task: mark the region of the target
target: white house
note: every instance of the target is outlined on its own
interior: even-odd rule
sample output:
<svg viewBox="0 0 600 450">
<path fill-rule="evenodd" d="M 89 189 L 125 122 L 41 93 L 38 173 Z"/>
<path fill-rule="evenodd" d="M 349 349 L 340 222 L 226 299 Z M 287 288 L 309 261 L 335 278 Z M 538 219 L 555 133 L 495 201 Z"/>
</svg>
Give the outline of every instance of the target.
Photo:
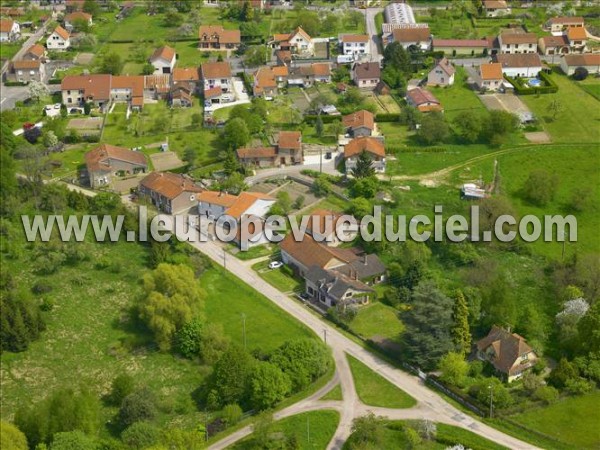
<svg viewBox="0 0 600 450">
<path fill-rule="evenodd" d="M 350 55 L 355 57 L 359 57 L 362 55 L 369 55 L 370 51 L 369 43 L 369 39 L 368 35 L 364 34 L 348 34 L 344 35 L 339 35 L 339 41 L 341 46 L 342 54 L 345 55 Z"/>
<path fill-rule="evenodd" d="M 561 35 L 569 28 L 577 27 L 578 28 L 583 28 L 585 23 L 584 18 L 582 17 L 572 17 L 555 17 L 551 18 L 546 22 L 544 26 L 546 31 L 550 31 L 553 35 Z"/>
<path fill-rule="evenodd" d="M 533 53 L 537 53 L 538 36 L 534 33 L 514 32 L 503 32 L 498 38 L 500 46 L 500 53 L 514 54 Z"/>
<path fill-rule="evenodd" d="M 256 192 L 242 192 L 238 195 L 233 195 L 221 192 L 213 191 L 204 191 L 197 195 L 198 205 L 198 214 L 203 217 L 213 220 L 227 232 L 231 231 L 231 224 L 227 222 L 218 223 L 220 216 L 227 216 L 229 221 L 233 220 L 237 223 L 238 227 L 235 240 L 243 250 L 252 246 L 268 242 L 261 228 L 265 226 L 265 219 L 270 209 L 277 200 L 265 194 Z M 254 226 L 249 226 L 250 236 L 242 237 L 239 225 L 246 220 L 262 224 L 258 229 Z"/>
<path fill-rule="evenodd" d="M 14 41 L 18 39 L 20 35 L 20 27 L 18 23 L 10 19 L 0 19 L 0 42 L 9 42 Z"/>
<path fill-rule="evenodd" d="M 70 35 L 65 29 L 60 26 L 57 26 L 47 39 L 46 44 L 48 50 L 57 50 L 59 51 L 68 49 L 70 46 Z"/>
<path fill-rule="evenodd" d="M 233 101 L 235 100 L 232 75 L 230 66 L 228 62 L 222 61 L 220 62 L 210 62 L 202 64 L 200 70 L 204 93 L 205 102 L 215 103 L 215 104 Z"/>
<path fill-rule="evenodd" d="M 427 85 L 440 86 L 450 86 L 454 84 L 455 73 L 455 69 L 454 67 L 447 58 L 443 58 L 438 61 L 435 67 L 429 72 L 427 80 Z"/>
<path fill-rule="evenodd" d="M 292 51 L 300 55 L 313 55 L 315 51 L 314 43 L 312 38 L 300 26 L 290 34 L 288 41 Z"/>
<path fill-rule="evenodd" d="M 480 90 L 485 89 L 483 90 L 497 91 L 502 86 L 503 78 L 502 65 L 499 63 L 488 63 L 480 65 L 474 77 L 477 86 Z"/>
<path fill-rule="evenodd" d="M 394 42 L 398 42 L 406 49 L 411 49 L 423 51 L 427 51 L 431 48 L 432 38 L 430 30 L 427 25 L 419 24 L 411 27 L 394 29 L 388 37 L 387 44 L 390 44 Z"/>
<path fill-rule="evenodd" d="M 155 50 L 151 57 L 149 58 L 149 62 L 154 66 L 154 75 L 167 74 L 172 74 L 176 61 L 176 53 L 174 49 L 168 46 L 164 46 Z"/>
<path fill-rule="evenodd" d="M 542 70 L 542 62 L 539 55 L 536 53 L 528 53 L 524 54 L 503 54 L 495 55 L 495 62 L 502 64 L 502 73 L 511 77 L 520 77 L 527 78 L 536 77 Z"/>
</svg>

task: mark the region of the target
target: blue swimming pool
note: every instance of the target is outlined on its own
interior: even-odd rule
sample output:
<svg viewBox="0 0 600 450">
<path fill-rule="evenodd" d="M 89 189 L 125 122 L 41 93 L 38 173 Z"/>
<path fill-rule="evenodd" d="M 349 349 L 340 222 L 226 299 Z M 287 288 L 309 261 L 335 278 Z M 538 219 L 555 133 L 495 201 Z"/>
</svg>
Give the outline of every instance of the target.
<svg viewBox="0 0 600 450">
<path fill-rule="evenodd" d="M 528 82 L 529 85 L 533 87 L 537 87 L 541 86 L 542 82 L 540 79 L 536 78 L 532 79 L 531 78 Z"/>
</svg>

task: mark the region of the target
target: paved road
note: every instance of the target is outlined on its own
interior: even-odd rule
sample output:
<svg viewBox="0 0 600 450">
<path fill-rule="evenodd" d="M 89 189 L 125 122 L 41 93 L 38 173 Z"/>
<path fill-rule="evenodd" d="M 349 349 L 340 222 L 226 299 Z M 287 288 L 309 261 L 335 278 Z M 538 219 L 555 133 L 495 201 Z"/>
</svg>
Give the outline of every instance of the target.
<svg viewBox="0 0 600 450">
<path fill-rule="evenodd" d="M 251 185 L 266 179 L 274 177 L 280 177 L 288 175 L 300 175 L 301 170 L 319 170 L 320 166 L 319 164 L 307 164 L 303 165 L 286 166 L 281 168 L 273 168 L 260 170 L 256 172 L 256 174 L 245 179 L 246 184 Z M 339 172 L 335 168 L 333 159 L 327 160 L 323 159 L 322 172 L 333 175 L 339 175 Z"/>
<path fill-rule="evenodd" d="M 346 374 L 344 353 L 351 355 L 380 375 L 415 398 L 418 403 L 417 408 L 400 412 L 394 412 L 380 408 L 360 407 L 353 401 L 353 407 L 347 408 L 348 403 L 344 402 L 342 418 L 332 442 L 328 448 L 341 448 L 341 444 L 350 433 L 351 419 L 369 410 L 379 413 L 394 415 L 394 417 L 420 417 L 464 428 L 507 447 L 522 450 L 536 448 L 531 445 L 503 433 L 463 413 L 422 384 L 419 379 L 390 365 L 342 334 L 337 330 L 307 309 L 307 307 L 296 302 L 264 281 L 251 269 L 235 258 L 230 256 L 226 262 L 227 270 L 263 294 L 271 301 L 311 329 L 319 336 L 326 334 L 328 345 L 332 348 L 338 369 L 338 374 Z M 216 242 L 191 243 L 190 244 L 219 264 L 223 264 L 223 248 Z M 353 398 L 347 387 L 350 381 L 346 381 L 346 394 Z M 219 442 L 210 448 L 225 448 Z M 303 401 L 296 408 L 308 407 Z"/>
<path fill-rule="evenodd" d="M 375 17 L 378 13 L 384 10 L 381 8 L 366 8 L 365 11 L 366 29 L 369 36 L 370 50 L 370 61 L 375 62 L 379 62 L 383 59 L 383 55 L 381 52 L 379 33 L 382 31 L 377 28 L 375 21 Z"/>
<path fill-rule="evenodd" d="M 0 107 L 0 111 L 10 110 L 14 108 L 17 101 L 23 101 L 28 98 L 28 88 L 25 86 L 2 86 L 1 89 Z"/>
</svg>

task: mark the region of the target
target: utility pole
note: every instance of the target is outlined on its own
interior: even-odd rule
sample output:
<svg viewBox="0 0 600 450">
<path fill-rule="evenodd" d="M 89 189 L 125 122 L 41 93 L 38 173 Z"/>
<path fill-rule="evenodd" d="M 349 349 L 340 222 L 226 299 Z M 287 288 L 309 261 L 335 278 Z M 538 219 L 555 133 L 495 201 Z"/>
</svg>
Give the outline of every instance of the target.
<svg viewBox="0 0 600 450">
<path fill-rule="evenodd" d="M 491 384 L 489 385 L 490 395 L 490 406 L 489 417 L 492 418 L 493 416 L 493 389 Z"/>
<path fill-rule="evenodd" d="M 245 350 L 247 346 L 246 343 L 246 315 L 247 314 L 243 313 L 240 315 L 242 316 L 243 334 L 243 342 L 244 348 Z"/>
<path fill-rule="evenodd" d="M 327 329 L 324 328 L 323 331 L 324 338 L 324 342 L 327 343 Z"/>
</svg>

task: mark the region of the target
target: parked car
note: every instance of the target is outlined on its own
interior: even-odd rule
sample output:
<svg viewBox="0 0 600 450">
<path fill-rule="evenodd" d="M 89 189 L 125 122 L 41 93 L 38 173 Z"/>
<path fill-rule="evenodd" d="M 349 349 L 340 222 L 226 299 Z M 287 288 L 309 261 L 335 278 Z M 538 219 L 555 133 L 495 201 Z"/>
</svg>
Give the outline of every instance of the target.
<svg viewBox="0 0 600 450">
<path fill-rule="evenodd" d="M 271 269 L 277 269 L 283 266 L 283 263 L 280 261 L 274 261 L 270 262 L 268 267 Z"/>
</svg>

